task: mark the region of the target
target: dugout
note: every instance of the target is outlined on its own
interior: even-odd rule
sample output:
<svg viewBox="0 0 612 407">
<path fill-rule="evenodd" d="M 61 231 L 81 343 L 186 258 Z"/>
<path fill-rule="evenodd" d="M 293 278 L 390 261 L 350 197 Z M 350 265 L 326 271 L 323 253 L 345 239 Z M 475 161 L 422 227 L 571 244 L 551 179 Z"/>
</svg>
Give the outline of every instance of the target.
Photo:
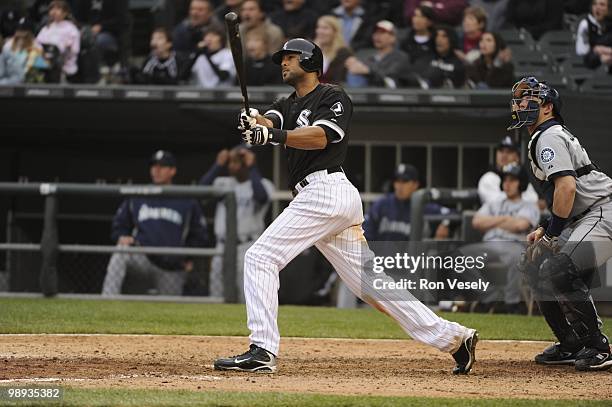
<svg viewBox="0 0 612 407">
<path fill-rule="evenodd" d="M 192 184 L 209 168 L 219 149 L 235 145 L 239 140 L 236 123 L 241 97 L 239 88 L 207 90 L 184 87 L 157 87 L 31 86 L 0 87 L 0 132 L 2 139 L 0 150 L 0 181 L 115 183 L 148 183 L 148 158 L 152 152 L 161 148 L 173 151 L 179 160 L 177 183 Z M 424 90 L 351 89 L 349 93 L 355 105 L 346 172 L 366 198 L 384 191 L 397 163 L 410 161 L 421 171 L 423 187 L 472 188 L 492 160 L 494 147 L 506 133 L 509 107 L 509 92 L 488 90 Z M 563 91 L 563 114 L 569 127 L 590 152 L 591 158 L 608 173 L 612 173 L 612 144 L 608 141 L 607 116 L 612 96 Z M 69 243 L 109 244 L 109 222 L 119 202 L 115 199 L 85 201 L 65 201 L 60 208 L 60 231 Z M 4 200 L 0 201 L 0 227 L 6 231 L 8 206 L 22 217 L 12 220 L 19 223 L 24 241 L 39 242 L 41 206 L 26 199 Z M 257 156 L 262 174 L 273 181 L 279 191 L 287 191 L 283 157 L 279 149 L 259 149 Z M 260 108 L 288 91 L 287 87 L 265 87 L 251 89 L 251 104 Z M 273 209 L 278 212 L 289 196 L 286 192 Z M 207 214 L 212 216 L 212 205 Z"/>
</svg>

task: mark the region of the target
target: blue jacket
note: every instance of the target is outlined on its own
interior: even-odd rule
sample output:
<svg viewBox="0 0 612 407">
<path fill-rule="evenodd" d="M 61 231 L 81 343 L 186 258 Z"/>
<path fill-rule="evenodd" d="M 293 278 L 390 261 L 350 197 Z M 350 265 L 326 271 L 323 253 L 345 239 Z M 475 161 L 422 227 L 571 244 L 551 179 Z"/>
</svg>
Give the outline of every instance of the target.
<svg viewBox="0 0 612 407">
<path fill-rule="evenodd" d="M 113 220 L 111 238 L 115 242 L 122 236 L 133 236 L 139 246 L 173 247 L 201 247 L 207 243 L 206 227 L 199 204 L 196 199 L 135 197 L 124 201 L 119 208 Z M 159 267 L 169 270 L 179 270 L 184 268 L 184 258 L 179 256 L 154 256 L 148 255 L 149 259 Z"/>
<path fill-rule="evenodd" d="M 408 241 L 410 237 L 411 227 L 410 221 L 411 211 L 411 200 L 400 201 L 393 193 L 389 193 L 377 201 L 373 203 L 365 217 L 363 228 L 366 239 L 370 241 Z M 424 209 L 424 214 L 445 214 L 450 212 L 449 209 L 433 203 L 427 203 Z"/>
</svg>

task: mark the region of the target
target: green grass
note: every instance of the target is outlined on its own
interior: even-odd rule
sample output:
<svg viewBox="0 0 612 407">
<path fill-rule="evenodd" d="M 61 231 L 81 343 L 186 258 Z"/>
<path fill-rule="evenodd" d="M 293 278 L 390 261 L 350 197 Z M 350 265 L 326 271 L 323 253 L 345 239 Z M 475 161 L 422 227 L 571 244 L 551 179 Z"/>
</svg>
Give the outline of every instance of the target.
<svg viewBox="0 0 612 407">
<path fill-rule="evenodd" d="M 199 335 L 247 335 L 245 305 L 165 303 L 130 301 L 122 301 L 47 299 L 6 299 L 0 299 L 0 333 L 107 333 Z M 281 306 L 279 313 L 279 324 L 282 336 L 296 337 L 374 338 L 403 338 L 407 337 L 391 319 L 373 309 L 356 309 L 352 310 L 316 307 Z M 551 340 L 552 336 L 543 318 L 508 315 L 496 315 L 445 313 L 444 317 L 479 330 L 483 339 Z"/>
<path fill-rule="evenodd" d="M 472 399 L 468 400 L 443 398 L 398 397 L 350 396 L 339 396 L 308 394 L 274 393 L 251 393 L 207 391 L 147 390 L 98 389 L 88 389 L 66 388 L 63 401 L 59 403 L 40 402 L 33 405 L 74 406 L 112 406 L 116 405 L 127 406 L 209 406 L 264 407 L 287 406 L 329 407 L 348 406 L 414 406 L 418 407 L 471 406 L 509 406 L 558 407 L 573 406 L 608 406 L 610 401 L 554 400 L 489 399 Z M 19 406 L 24 404 L 14 403 L 9 405 Z"/>
</svg>

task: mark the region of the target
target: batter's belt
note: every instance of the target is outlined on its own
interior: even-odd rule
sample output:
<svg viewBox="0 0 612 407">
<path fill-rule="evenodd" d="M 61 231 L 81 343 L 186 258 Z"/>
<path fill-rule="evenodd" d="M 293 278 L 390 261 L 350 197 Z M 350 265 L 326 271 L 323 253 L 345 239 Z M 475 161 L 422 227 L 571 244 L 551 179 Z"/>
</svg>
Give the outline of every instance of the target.
<svg viewBox="0 0 612 407">
<path fill-rule="evenodd" d="M 310 183 L 307 179 L 310 174 L 309 174 L 296 184 L 292 191 L 292 195 L 295 197 L 298 193 L 298 186 L 302 188 L 306 187 Z M 327 173 L 330 174 L 341 172 L 343 172 L 343 170 L 341 166 L 335 166 L 326 169 Z"/>
</svg>

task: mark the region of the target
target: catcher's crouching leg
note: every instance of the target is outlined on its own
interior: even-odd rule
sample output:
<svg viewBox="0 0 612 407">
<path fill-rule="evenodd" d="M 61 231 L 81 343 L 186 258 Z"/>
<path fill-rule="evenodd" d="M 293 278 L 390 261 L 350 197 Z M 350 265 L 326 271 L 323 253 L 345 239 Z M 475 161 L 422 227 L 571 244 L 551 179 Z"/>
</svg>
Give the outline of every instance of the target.
<svg viewBox="0 0 612 407">
<path fill-rule="evenodd" d="M 589 289 L 582 278 L 581 272 L 567 254 L 560 253 L 553 256 L 542 264 L 541 271 L 543 277 L 550 278 L 554 294 L 560 305 L 568 321 L 580 338 L 585 340 L 585 346 L 598 346 L 597 340 L 601 334 L 599 327 L 599 322 L 597 313 L 593 303 L 590 298 Z"/>
<path fill-rule="evenodd" d="M 562 365 L 567 364 L 572 365 L 575 361 L 575 357 L 578 352 L 583 349 L 583 345 L 572 327 L 568 322 L 564 313 L 554 294 L 551 279 L 545 280 L 540 273 L 541 262 L 535 263 L 528 260 L 525 255 L 518 267 L 524 275 L 527 282 L 534 294 L 535 299 L 541 313 L 556 337 L 558 342 L 545 349 L 543 352 L 535 356 L 535 362 L 539 364 L 552 365 Z"/>
</svg>

